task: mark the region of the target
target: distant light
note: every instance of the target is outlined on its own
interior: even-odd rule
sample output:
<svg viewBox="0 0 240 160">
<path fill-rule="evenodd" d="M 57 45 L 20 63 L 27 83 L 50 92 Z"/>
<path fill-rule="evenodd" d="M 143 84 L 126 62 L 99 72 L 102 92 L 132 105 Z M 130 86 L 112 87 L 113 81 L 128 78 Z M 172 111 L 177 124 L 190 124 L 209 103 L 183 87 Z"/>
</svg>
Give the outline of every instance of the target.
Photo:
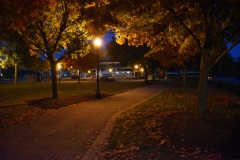
<svg viewBox="0 0 240 160">
<path fill-rule="evenodd" d="M 96 47 L 100 47 L 102 43 L 100 38 L 98 38 L 94 40 L 94 44 Z"/>
<path fill-rule="evenodd" d="M 61 64 L 59 64 L 57 65 L 58 69 L 61 69 Z"/>
</svg>

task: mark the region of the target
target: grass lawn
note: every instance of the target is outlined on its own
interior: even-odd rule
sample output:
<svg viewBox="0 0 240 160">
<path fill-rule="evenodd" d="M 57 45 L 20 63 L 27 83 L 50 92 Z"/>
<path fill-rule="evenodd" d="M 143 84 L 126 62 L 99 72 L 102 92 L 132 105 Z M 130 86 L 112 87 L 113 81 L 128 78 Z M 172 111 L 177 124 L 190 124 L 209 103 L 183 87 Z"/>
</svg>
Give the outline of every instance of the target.
<svg viewBox="0 0 240 160">
<path fill-rule="evenodd" d="M 78 103 L 93 100 L 95 99 L 96 85 L 96 81 L 91 81 L 87 82 L 75 83 L 64 82 L 58 83 L 59 99 L 52 99 L 51 83 L 46 82 L 38 83 L 24 83 L 16 85 L 10 84 L 6 84 L 0 85 L 0 128 L 8 127 L 22 121 L 23 120 L 32 116 L 38 115 L 44 112 L 48 109 L 56 109 Z M 109 96 L 135 88 L 144 86 L 145 84 L 143 82 L 127 81 L 120 82 L 100 82 L 100 90 L 102 97 Z"/>
<path fill-rule="evenodd" d="M 101 159 L 215 159 L 239 159 L 240 155 L 240 108 L 239 97 L 230 94 L 230 102 L 227 108 L 221 105 L 213 107 L 210 105 L 211 100 L 209 99 L 209 105 L 207 109 L 205 119 L 200 121 L 195 119 L 193 111 L 197 103 L 197 87 L 182 88 L 180 87 L 163 91 L 159 95 L 136 107 L 122 114 L 118 119 L 107 141 L 106 146 L 101 154 Z M 210 97 L 216 93 L 223 92 L 209 87 L 209 97 Z"/>
</svg>

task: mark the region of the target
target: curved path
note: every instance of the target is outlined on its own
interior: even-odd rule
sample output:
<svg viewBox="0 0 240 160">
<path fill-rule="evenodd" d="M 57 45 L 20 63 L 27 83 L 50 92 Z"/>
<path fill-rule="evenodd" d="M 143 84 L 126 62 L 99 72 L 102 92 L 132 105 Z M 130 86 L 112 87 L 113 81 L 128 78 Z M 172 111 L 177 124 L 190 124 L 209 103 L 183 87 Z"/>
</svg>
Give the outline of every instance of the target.
<svg viewBox="0 0 240 160">
<path fill-rule="evenodd" d="M 165 88 L 165 85 L 156 84 L 145 87 L 132 90 L 106 98 L 85 103 L 78 104 L 55 111 L 50 111 L 42 115 L 35 118 L 32 118 L 22 123 L 6 129 L 0 130 L 0 160 L 37 160 L 60 159 L 74 160 L 77 159 L 92 159 L 97 158 L 95 154 L 99 147 L 98 146 L 103 143 L 113 124 L 115 119 L 119 113 L 144 101 L 157 94 Z"/>
</svg>

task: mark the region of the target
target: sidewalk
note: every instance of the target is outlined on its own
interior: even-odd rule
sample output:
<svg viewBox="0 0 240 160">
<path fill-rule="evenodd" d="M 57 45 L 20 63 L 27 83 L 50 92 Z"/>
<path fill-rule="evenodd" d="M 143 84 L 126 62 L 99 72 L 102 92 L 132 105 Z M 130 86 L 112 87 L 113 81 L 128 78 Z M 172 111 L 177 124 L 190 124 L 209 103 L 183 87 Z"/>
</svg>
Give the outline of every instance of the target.
<svg viewBox="0 0 240 160">
<path fill-rule="evenodd" d="M 87 160 L 94 159 L 96 151 L 100 149 L 99 147 L 104 141 L 112 127 L 116 118 L 119 113 L 144 101 L 155 95 L 164 89 L 165 85 L 149 85 L 149 86 L 132 90 L 116 95 L 102 99 L 80 104 L 72 105 L 72 106 L 55 111 L 48 112 L 36 118 L 31 119 L 18 125 L 0 131 L 0 160 L 41 160 L 58 159 L 65 160 L 85 159 Z"/>
</svg>

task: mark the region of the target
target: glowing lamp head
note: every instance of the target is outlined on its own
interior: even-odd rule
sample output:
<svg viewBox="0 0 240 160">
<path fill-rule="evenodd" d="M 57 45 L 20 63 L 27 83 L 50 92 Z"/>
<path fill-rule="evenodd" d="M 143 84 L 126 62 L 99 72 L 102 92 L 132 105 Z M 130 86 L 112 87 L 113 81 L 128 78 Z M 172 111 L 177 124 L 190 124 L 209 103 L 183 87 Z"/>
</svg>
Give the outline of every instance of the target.
<svg viewBox="0 0 240 160">
<path fill-rule="evenodd" d="M 61 69 L 61 64 L 58 64 L 57 67 L 59 69 Z"/>
<path fill-rule="evenodd" d="M 94 44 L 98 49 L 100 47 L 102 43 L 101 41 L 102 40 L 98 38 L 94 40 Z"/>
</svg>

